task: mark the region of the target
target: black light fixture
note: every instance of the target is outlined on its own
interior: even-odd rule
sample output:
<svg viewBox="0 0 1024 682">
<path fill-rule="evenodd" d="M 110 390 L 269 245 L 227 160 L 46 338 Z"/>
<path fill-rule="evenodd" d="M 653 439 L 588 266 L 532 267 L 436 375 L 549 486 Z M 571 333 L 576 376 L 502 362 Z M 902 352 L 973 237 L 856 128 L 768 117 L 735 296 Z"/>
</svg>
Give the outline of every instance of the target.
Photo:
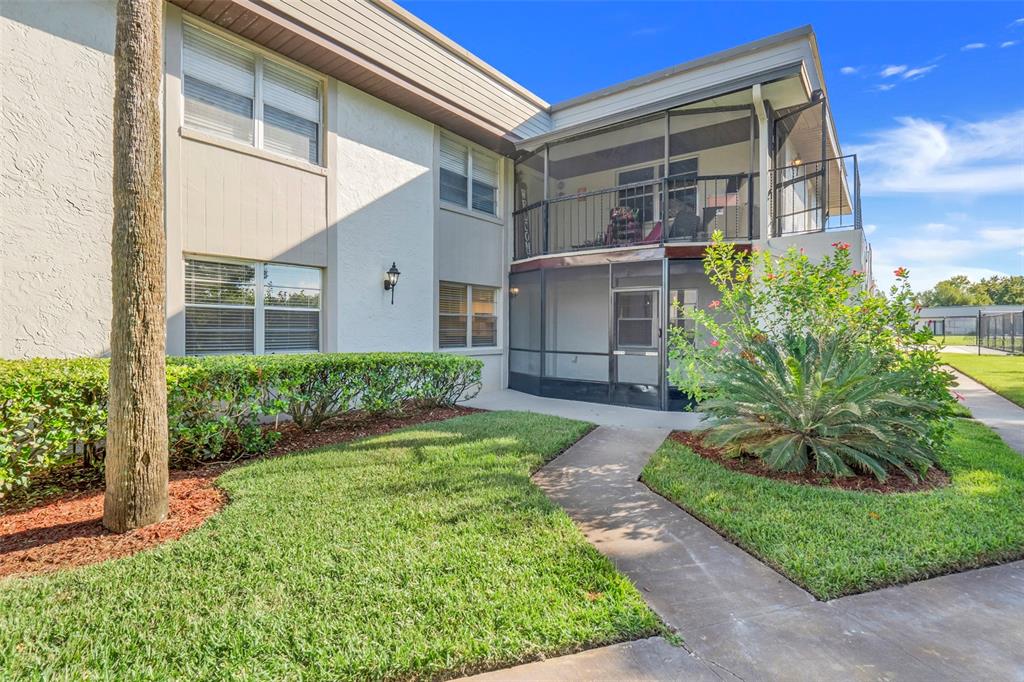
<svg viewBox="0 0 1024 682">
<path fill-rule="evenodd" d="M 391 303 L 393 306 L 394 300 L 394 290 L 397 286 L 400 274 L 402 273 L 397 269 L 395 261 L 393 262 L 391 267 L 385 274 L 384 287 L 385 291 L 391 291 Z"/>
</svg>

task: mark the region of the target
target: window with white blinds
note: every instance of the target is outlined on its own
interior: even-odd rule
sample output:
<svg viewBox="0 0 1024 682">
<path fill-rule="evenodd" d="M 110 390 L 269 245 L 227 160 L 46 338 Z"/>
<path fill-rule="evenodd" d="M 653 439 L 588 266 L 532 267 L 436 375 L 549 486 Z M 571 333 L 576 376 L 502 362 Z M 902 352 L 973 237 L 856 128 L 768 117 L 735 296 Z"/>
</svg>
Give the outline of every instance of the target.
<svg viewBox="0 0 1024 682">
<path fill-rule="evenodd" d="M 188 355 L 287 353 L 317 351 L 320 347 L 320 333 L 322 273 L 321 269 L 268 263 L 221 262 L 202 259 L 185 259 L 185 351 Z"/>
<path fill-rule="evenodd" d="M 183 72 L 185 108 L 184 121 L 186 126 L 235 140 L 277 153 L 316 163 L 320 161 L 322 94 L 321 83 L 314 78 L 187 22 L 184 29 Z"/>
<path fill-rule="evenodd" d="M 497 288 L 487 287 L 444 282 L 439 282 L 439 348 L 493 347 L 497 346 Z"/>
<path fill-rule="evenodd" d="M 497 157 L 482 152 L 442 135 L 440 149 L 440 199 L 445 202 L 490 215 L 497 215 L 498 209 L 499 161 Z"/>
</svg>

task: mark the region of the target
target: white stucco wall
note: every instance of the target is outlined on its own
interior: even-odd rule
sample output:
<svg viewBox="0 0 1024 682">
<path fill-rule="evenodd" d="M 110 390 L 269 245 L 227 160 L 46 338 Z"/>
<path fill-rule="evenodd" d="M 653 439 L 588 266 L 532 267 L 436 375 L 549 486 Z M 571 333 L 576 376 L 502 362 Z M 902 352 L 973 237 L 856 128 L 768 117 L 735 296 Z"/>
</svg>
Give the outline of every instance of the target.
<svg viewBox="0 0 1024 682">
<path fill-rule="evenodd" d="M 106 354 L 109 345 L 111 200 L 114 13 L 113 0 L 82 0 L 57 4 L 35 0 L 2 0 L 0 10 L 0 226 L 0 357 L 11 358 L 42 356 L 94 356 Z"/>
<path fill-rule="evenodd" d="M 840 230 L 832 230 L 821 232 L 790 236 L 785 236 L 768 239 L 764 242 L 773 254 L 782 255 L 791 247 L 798 249 L 802 248 L 812 261 L 817 261 L 834 250 L 833 243 L 849 243 L 853 267 L 867 274 L 870 282 L 871 272 L 870 249 L 867 244 L 862 230 L 852 228 Z"/>
<path fill-rule="evenodd" d="M 337 316 L 328 348 L 343 351 L 429 351 L 434 349 L 435 308 L 434 221 L 436 196 L 433 177 L 434 125 L 343 84 L 338 84 L 332 126 L 337 163 L 336 222 L 329 226 L 329 282 L 338 282 L 330 313 Z M 392 306 L 390 293 L 383 290 L 384 273 L 394 261 L 402 273 Z"/>
</svg>

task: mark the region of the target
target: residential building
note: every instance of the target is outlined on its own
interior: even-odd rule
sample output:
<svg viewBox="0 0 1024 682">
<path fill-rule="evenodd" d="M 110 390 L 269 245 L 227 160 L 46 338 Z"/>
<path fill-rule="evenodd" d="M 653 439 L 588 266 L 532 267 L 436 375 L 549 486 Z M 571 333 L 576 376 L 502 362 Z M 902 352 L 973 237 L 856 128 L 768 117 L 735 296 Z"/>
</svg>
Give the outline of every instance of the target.
<svg viewBox="0 0 1024 682">
<path fill-rule="evenodd" d="M 714 230 L 743 249 L 783 250 L 793 245 L 820 256 L 836 241 L 849 242 L 858 267 L 870 272 L 870 249 L 862 233 L 856 158 L 843 155 L 831 115 L 815 37 L 810 27 L 798 28 L 552 106 L 387 0 L 171 0 L 165 4 L 163 117 L 169 354 L 438 350 L 477 356 L 485 363 L 484 391 L 507 387 L 539 394 L 668 409 L 681 401 L 667 381 L 666 328 L 684 323 L 680 308 L 707 305 L 715 295 L 702 270 L 701 256 Z M 105 355 L 109 338 L 114 10 L 113 0 L 48 3 L 7 0 L 0 7 L 0 91 L 2 182 L 0 189 L 0 357 Z M 396 289 L 384 290 L 385 272 L 394 264 L 401 274 Z"/>
</svg>

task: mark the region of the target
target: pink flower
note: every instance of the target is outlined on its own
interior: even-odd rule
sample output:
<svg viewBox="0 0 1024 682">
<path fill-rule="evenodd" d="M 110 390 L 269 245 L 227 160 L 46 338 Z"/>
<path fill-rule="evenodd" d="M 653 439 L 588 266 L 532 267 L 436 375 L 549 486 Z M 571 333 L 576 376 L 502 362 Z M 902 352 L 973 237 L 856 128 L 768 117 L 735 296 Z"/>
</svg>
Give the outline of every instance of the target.
<svg viewBox="0 0 1024 682">
<path fill-rule="evenodd" d="M 954 391 L 953 392 L 953 393 L 957 401 L 964 401 L 965 399 L 963 395 L 958 392 Z"/>
<path fill-rule="evenodd" d="M 852 275 L 857 276 L 858 276 L 861 274 L 862 274 L 859 270 L 855 269 L 852 270 Z"/>
<path fill-rule="evenodd" d="M 714 309 L 718 309 L 721 305 L 721 304 L 720 300 L 713 300 L 713 301 L 709 303 L 708 308 L 714 310 Z"/>
<path fill-rule="evenodd" d="M 713 340 L 709 343 L 711 347 L 715 348 L 719 347 L 720 344 L 718 340 Z"/>
<path fill-rule="evenodd" d="M 905 267 L 901 266 L 894 270 L 894 276 L 901 278 L 907 277 L 909 275 L 909 271 Z"/>
</svg>

